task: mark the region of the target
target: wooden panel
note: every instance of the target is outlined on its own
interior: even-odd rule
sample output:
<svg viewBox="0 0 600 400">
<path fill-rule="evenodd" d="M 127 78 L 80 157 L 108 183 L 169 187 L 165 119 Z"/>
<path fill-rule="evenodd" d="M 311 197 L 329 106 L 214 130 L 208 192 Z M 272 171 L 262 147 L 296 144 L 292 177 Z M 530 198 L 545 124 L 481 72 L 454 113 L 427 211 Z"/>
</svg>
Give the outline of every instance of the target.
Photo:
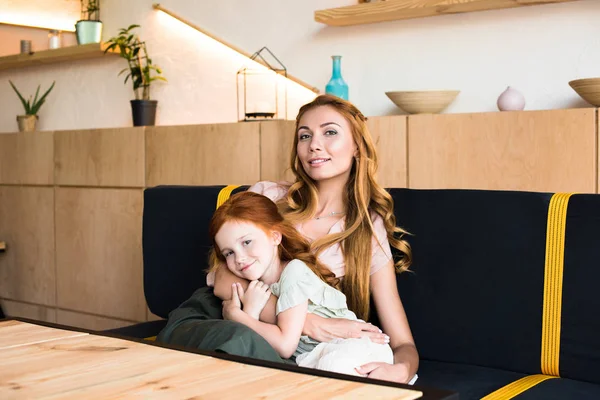
<svg viewBox="0 0 600 400">
<path fill-rule="evenodd" d="M 101 331 L 105 330 L 118 328 L 132 325 L 138 322 L 126 321 L 99 316 L 59 309 L 58 308 L 56 316 L 58 325 L 59 324 L 84 329 Z"/>
<path fill-rule="evenodd" d="M 407 136 L 406 130 L 407 116 L 387 116 L 385 117 L 369 117 L 367 124 L 376 145 L 378 160 L 378 168 L 377 179 L 380 185 L 386 188 L 397 188 L 406 187 L 407 183 L 407 150 L 406 146 Z"/>
<path fill-rule="evenodd" d="M 345 26 L 374 23 L 451 14 L 528 6 L 575 1 L 578 0 L 383 0 L 374 2 L 365 3 L 329 9 L 315 11 L 314 17 L 315 21 L 334 26 Z"/>
<path fill-rule="evenodd" d="M 596 168 L 595 109 L 582 109 L 462 114 L 423 115 L 409 116 L 409 187 L 414 188 L 462 188 L 594 193 L 596 184 Z"/>
<path fill-rule="evenodd" d="M 252 184 L 259 180 L 260 175 L 259 154 L 259 122 L 163 127 L 152 127 L 146 129 L 146 160 L 147 186 L 163 184 L 201 185 L 230 184 Z"/>
<path fill-rule="evenodd" d="M 86 333 L 54 328 L 33 324 L 25 323 L 18 321 L 0 321 L 0 349 L 3 350 L 26 346 L 33 344 L 42 343 L 60 339 L 83 336 L 87 335 Z"/>
<path fill-rule="evenodd" d="M 54 214 L 54 189 L 42 187 L 20 187 L 0 186 L 0 236 L 7 244 L 7 250 L 0 255 L 0 297 L 31 303 L 54 306 L 55 302 L 55 289 Z"/>
<path fill-rule="evenodd" d="M 28 67 L 29 66 L 44 65 L 62 62 L 70 62 L 84 59 L 104 57 L 104 52 L 105 44 L 96 43 L 65 47 L 55 49 L 39 51 L 29 54 L 20 54 L 0 57 L 0 70 Z M 113 56 L 118 55 L 113 50 L 105 56 Z"/>
<path fill-rule="evenodd" d="M 270 122 L 261 122 L 260 129 L 260 163 L 261 167 L 260 174 L 260 180 L 275 181 L 273 182 L 283 181 L 294 182 L 294 176 L 289 167 L 291 153 L 294 137 L 295 121 L 274 121 Z"/>
<path fill-rule="evenodd" d="M 128 128 L 55 132 L 56 164 L 56 182 L 60 185 L 96 186 L 112 186 L 143 187 L 145 183 L 144 170 L 144 127 Z"/>
<path fill-rule="evenodd" d="M 35 132 L 32 133 L 4 134 L 0 135 L 0 183 L 11 184 L 52 185 L 54 181 L 53 144 L 53 132 Z"/>
<path fill-rule="evenodd" d="M 410 389 L 322 377 L 272 368 L 256 366 L 119 339 L 94 335 L 87 335 L 28 346 L 18 347 L 2 350 L 2 375 L 0 379 L 0 397 L 12 396 L 18 390 L 19 396 L 26 398 L 67 397 L 88 399 L 105 398 L 153 398 L 176 399 L 193 398 L 216 399 L 261 398 L 290 398 L 290 392 L 295 399 L 346 399 L 350 398 L 413 399 L 421 397 L 423 392 Z"/>
<path fill-rule="evenodd" d="M 13 301 L 12 300 L 0 299 L 0 303 L 6 316 L 11 317 L 17 317 L 26 318 L 39 321 L 52 322 L 56 323 L 56 309 L 50 307 Z"/>
<path fill-rule="evenodd" d="M 142 189 L 101 189 L 79 188 L 56 188 L 56 247 L 57 269 L 57 305 L 61 308 L 121 319 L 137 321 L 146 321 L 146 305 L 143 295 L 141 237 L 143 198 Z"/>
</svg>

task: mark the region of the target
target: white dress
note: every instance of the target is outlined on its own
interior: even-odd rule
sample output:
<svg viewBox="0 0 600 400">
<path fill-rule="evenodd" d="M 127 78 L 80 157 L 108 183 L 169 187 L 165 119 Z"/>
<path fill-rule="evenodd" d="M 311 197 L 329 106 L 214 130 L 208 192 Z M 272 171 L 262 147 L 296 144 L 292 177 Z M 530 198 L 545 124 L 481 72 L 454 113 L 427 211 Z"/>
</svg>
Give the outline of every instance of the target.
<svg viewBox="0 0 600 400">
<path fill-rule="evenodd" d="M 327 318 L 343 318 L 353 320 L 358 320 L 355 314 L 347 308 L 345 294 L 323 282 L 303 261 L 293 259 L 284 269 L 278 282 L 271 285 L 271 292 L 278 297 L 276 315 L 308 300 L 308 312 Z M 298 347 L 294 355 L 299 366 L 313 368 L 351 375 L 361 376 L 354 368 L 370 362 L 382 362 L 393 364 L 393 353 L 391 347 L 387 344 L 380 344 L 372 342 L 369 338 L 351 339 L 336 339 L 330 342 L 321 343 L 303 335 L 300 339 Z"/>
</svg>

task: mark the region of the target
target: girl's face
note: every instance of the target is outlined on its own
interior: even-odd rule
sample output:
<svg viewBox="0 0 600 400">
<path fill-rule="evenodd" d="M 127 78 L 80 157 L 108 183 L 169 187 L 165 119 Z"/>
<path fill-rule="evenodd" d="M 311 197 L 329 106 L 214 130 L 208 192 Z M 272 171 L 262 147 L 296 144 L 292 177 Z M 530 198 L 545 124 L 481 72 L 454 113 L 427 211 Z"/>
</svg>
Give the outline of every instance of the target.
<svg viewBox="0 0 600 400">
<path fill-rule="evenodd" d="M 336 109 L 330 106 L 319 106 L 308 111 L 301 117 L 296 134 L 298 135 L 297 154 L 304 170 L 314 181 L 322 181 L 335 178 L 341 178 L 347 181 L 349 177 L 353 161 L 353 157 L 357 155 L 357 146 L 353 138 L 350 123 Z"/>
<path fill-rule="evenodd" d="M 278 246 L 281 242 L 281 234 L 277 231 L 266 232 L 256 225 L 252 223 L 243 221 L 227 221 L 221 228 L 215 236 L 215 241 L 226 261 L 227 266 L 232 273 L 239 277 L 251 281 L 256 280 L 260 280 L 266 273 L 279 266 L 278 259 Z"/>
</svg>

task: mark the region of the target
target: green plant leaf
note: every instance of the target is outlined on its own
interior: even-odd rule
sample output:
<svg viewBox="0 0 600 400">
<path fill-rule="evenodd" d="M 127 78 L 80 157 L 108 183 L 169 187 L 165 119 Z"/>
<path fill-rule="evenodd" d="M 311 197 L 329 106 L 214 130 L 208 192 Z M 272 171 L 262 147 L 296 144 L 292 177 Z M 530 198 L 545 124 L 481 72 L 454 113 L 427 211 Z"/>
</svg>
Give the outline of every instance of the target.
<svg viewBox="0 0 600 400">
<path fill-rule="evenodd" d="M 27 101 L 26 101 L 18 90 L 12 82 L 12 81 L 9 80 L 9 82 L 12 87 L 18 96 L 25 110 L 25 114 L 29 114 L 29 105 Z"/>
</svg>

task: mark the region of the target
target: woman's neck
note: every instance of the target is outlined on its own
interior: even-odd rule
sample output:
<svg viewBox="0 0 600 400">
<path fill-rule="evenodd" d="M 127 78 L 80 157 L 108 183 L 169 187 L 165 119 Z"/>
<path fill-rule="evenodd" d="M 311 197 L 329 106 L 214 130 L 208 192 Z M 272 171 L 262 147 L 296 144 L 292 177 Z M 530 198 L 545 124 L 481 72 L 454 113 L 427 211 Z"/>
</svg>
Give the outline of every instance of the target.
<svg viewBox="0 0 600 400">
<path fill-rule="evenodd" d="M 330 179 L 325 181 L 317 181 L 316 184 L 318 192 L 318 203 L 316 212 L 318 216 L 324 214 L 334 212 L 345 212 L 344 200 L 344 195 L 347 179 Z"/>
</svg>

